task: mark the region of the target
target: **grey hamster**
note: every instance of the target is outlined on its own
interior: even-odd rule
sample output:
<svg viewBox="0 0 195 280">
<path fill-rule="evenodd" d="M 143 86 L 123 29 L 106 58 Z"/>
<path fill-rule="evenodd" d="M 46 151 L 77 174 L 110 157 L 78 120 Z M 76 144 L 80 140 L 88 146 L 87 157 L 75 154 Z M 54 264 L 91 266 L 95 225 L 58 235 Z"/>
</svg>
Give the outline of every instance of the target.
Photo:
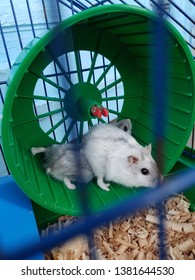
<svg viewBox="0 0 195 280">
<path fill-rule="evenodd" d="M 47 174 L 60 181 L 64 182 L 68 189 L 75 189 L 76 185 L 71 182 L 83 183 L 87 183 L 93 179 L 94 175 L 90 166 L 88 162 L 83 153 L 83 143 L 64 143 L 66 144 L 60 144 L 52 145 L 46 148 L 42 147 L 32 147 L 31 151 L 34 156 L 40 153 L 44 153 L 43 167 Z M 113 127 L 117 127 L 117 130 L 122 129 L 127 133 L 131 133 L 131 121 L 128 119 L 119 121 L 115 121 L 111 123 Z M 87 137 L 88 133 L 83 136 L 83 141 L 84 143 Z"/>
<path fill-rule="evenodd" d="M 158 180 L 162 178 L 156 163 L 152 157 L 151 152 L 151 145 L 144 147 L 139 144 L 131 135 L 113 126 L 106 124 L 100 124 L 93 127 L 88 134 L 85 140 L 83 148 L 83 153 L 97 179 L 98 186 L 104 190 L 109 191 L 109 183 L 105 183 L 104 180 L 107 182 L 112 181 L 127 187 L 137 187 L 142 186 L 151 187 L 158 183 Z"/>
<path fill-rule="evenodd" d="M 40 153 L 44 153 L 43 166 L 47 174 L 60 181 L 64 182 L 68 189 L 75 189 L 76 187 L 72 182 L 88 183 L 94 176 L 92 171 L 85 157 L 82 153 L 82 144 L 64 143 L 66 144 L 58 144 L 49 146 L 45 148 L 41 147 L 34 147 L 30 149 L 33 155 Z"/>
</svg>

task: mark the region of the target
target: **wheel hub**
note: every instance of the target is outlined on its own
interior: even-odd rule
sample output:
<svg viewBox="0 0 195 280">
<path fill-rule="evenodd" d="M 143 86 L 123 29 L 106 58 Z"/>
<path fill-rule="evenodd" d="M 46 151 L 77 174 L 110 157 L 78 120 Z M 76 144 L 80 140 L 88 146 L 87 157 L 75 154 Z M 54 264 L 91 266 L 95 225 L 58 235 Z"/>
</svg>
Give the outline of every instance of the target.
<svg viewBox="0 0 195 280">
<path fill-rule="evenodd" d="M 64 107 L 67 114 L 70 117 L 76 121 L 85 121 L 89 120 L 94 117 L 91 113 L 91 107 L 97 105 L 101 105 L 101 101 L 102 101 L 100 92 L 95 85 L 92 84 L 87 82 L 82 82 L 84 83 L 79 83 L 72 85 L 66 94 L 64 100 Z"/>
</svg>

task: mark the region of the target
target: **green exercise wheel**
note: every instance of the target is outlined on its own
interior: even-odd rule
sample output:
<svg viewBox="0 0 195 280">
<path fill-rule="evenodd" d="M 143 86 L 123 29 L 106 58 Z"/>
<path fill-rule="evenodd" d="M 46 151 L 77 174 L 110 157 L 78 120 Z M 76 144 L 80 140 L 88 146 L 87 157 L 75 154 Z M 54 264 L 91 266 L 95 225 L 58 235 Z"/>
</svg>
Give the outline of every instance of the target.
<svg viewBox="0 0 195 280">
<path fill-rule="evenodd" d="M 79 188 L 73 191 L 66 188 L 63 184 L 50 177 L 43 171 L 40 155 L 33 157 L 30 151 L 31 147 L 47 146 L 56 143 L 65 143 L 77 138 L 80 142 L 84 133 L 92 126 L 97 123 L 97 118 L 91 115 L 90 111 L 93 105 L 101 105 L 108 109 L 110 117 L 102 117 L 101 122 L 107 122 L 115 118 L 121 119 L 128 118 L 132 120 L 133 128 L 133 135 L 142 145 L 153 144 L 153 155 L 156 156 L 155 135 L 154 119 L 163 117 L 157 115 L 157 110 L 153 110 L 154 106 L 160 106 L 156 97 L 152 94 L 153 90 L 152 77 L 155 71 L 150 63 L 150 59 L 155 47 L 154 40 L 154 27 L 159 19 L 153 13 L 145 9 L 127 5 L 106 5 L 108 6 L 95 7 L 79 13 L 58 24 L 54 29 L 35 39 L 27 45 L 18 57 L 12 68 L 8 79 L 6 96 L 3 113 L 2 130 L 2 140 L 5 157 L 11 173 L 19 186 L 31 199 L 46 209 L 60 214 L 75 215 L 83 215 L 83 210 Z M 167 91 L 169 97 L 163 105 L 167 116 L 162 120 L 165 126 L 166 133 L 163 139 L 164 148 L 161 155 L 164 163 L 162 172 L 167 175 L 182 153 L 191 132 L 195 117 L 194 99 L 195 81 L 194 62 L 189 49 L 185 41 L 179 33 L 170 23 L 162 21 L 168 35 L 167 46 L 167 53 L 169 62 Z M 113 183 L 108 193 L 99 188 L 94 180 L 85 188 L 87 192 L 86 205 L 90 211 L 97 212 L 110 206 L 137 192 L 136 188 L 124 188 Z"/>
</svg>

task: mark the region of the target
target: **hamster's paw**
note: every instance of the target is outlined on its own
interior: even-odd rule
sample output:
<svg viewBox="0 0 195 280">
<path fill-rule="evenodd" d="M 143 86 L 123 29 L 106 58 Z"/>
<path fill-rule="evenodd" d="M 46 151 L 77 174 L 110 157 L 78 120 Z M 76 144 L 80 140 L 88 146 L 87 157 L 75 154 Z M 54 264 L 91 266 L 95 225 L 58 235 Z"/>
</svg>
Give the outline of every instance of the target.
<svg viewBox="0 0 195 280">
<path fill-rule="evenodd" d="M 50 174 L 51 172 L 51 168 L 47 168 L 46 173 L 46 174 Z"/>
<path fill-rule="evenodd" d="M 72 190 L 76 189 L 76 185 L 71 183 L 67 185 L 66 183 L 66 185 L 68 189 Z"/>
<path fill-rule="evenodd" d="M 72 190 L 76 189 L 76 185 L 72 184 L 68 178 L 64 178 L 64 183 L 68 189 Z"/>
<path fill-rule="evenodd" d="M 106 191 L 107 191 L 111 190 L 109 188 L 110 184 L 108 183 L 104 183 L 103 179 L 102 178 L 98 178 L 97 181 L 98 186 L 102 189 Z"/>
</svg>

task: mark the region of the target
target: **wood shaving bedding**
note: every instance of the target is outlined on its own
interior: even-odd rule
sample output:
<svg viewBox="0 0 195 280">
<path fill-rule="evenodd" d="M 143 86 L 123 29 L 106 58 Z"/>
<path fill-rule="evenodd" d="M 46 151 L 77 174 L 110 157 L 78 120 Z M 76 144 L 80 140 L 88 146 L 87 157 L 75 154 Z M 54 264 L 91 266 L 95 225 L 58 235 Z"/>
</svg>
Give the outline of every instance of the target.
<svg viewBox="0 0 195 280">
<path fill-rule="evenodd" d="M 158 218 L 156 215 L 156 211 L 153 207 L 140 212 L 133 216 L 122 218 L 112 221 L 107 225 L 103 225 L 94 230 L 92 238 L 94 246 L 90 249 L 88 239 L 86 236 L 79 236 L 53 249 L 45 255 L 46 259 L 65 260 L 80 260 L 91 259 L 91 256 L 95 254 L 97 259 L 114 260 L 157 260 L 159 255 L 158 236 Z M 166 230 L 166 238 L 165 242 L 167 247 L 167 254 L 169 259 L 178 260 L 195 260 L 195 212 L 189 212 L 189 203 L 185 197 L 180 195 L 171 198 L 167 201 L 165 206 L 166 216 L 165 226 Z M 57 231 L 73 222 L 74 222 L 78 219 L 74 217 L 63 216 L 59 218 L 58 222 L 53 225 L 49 225 L 47 229 L 42 232 L 42 234 L 47 234 L 52 229 Z"/>
</svg>

